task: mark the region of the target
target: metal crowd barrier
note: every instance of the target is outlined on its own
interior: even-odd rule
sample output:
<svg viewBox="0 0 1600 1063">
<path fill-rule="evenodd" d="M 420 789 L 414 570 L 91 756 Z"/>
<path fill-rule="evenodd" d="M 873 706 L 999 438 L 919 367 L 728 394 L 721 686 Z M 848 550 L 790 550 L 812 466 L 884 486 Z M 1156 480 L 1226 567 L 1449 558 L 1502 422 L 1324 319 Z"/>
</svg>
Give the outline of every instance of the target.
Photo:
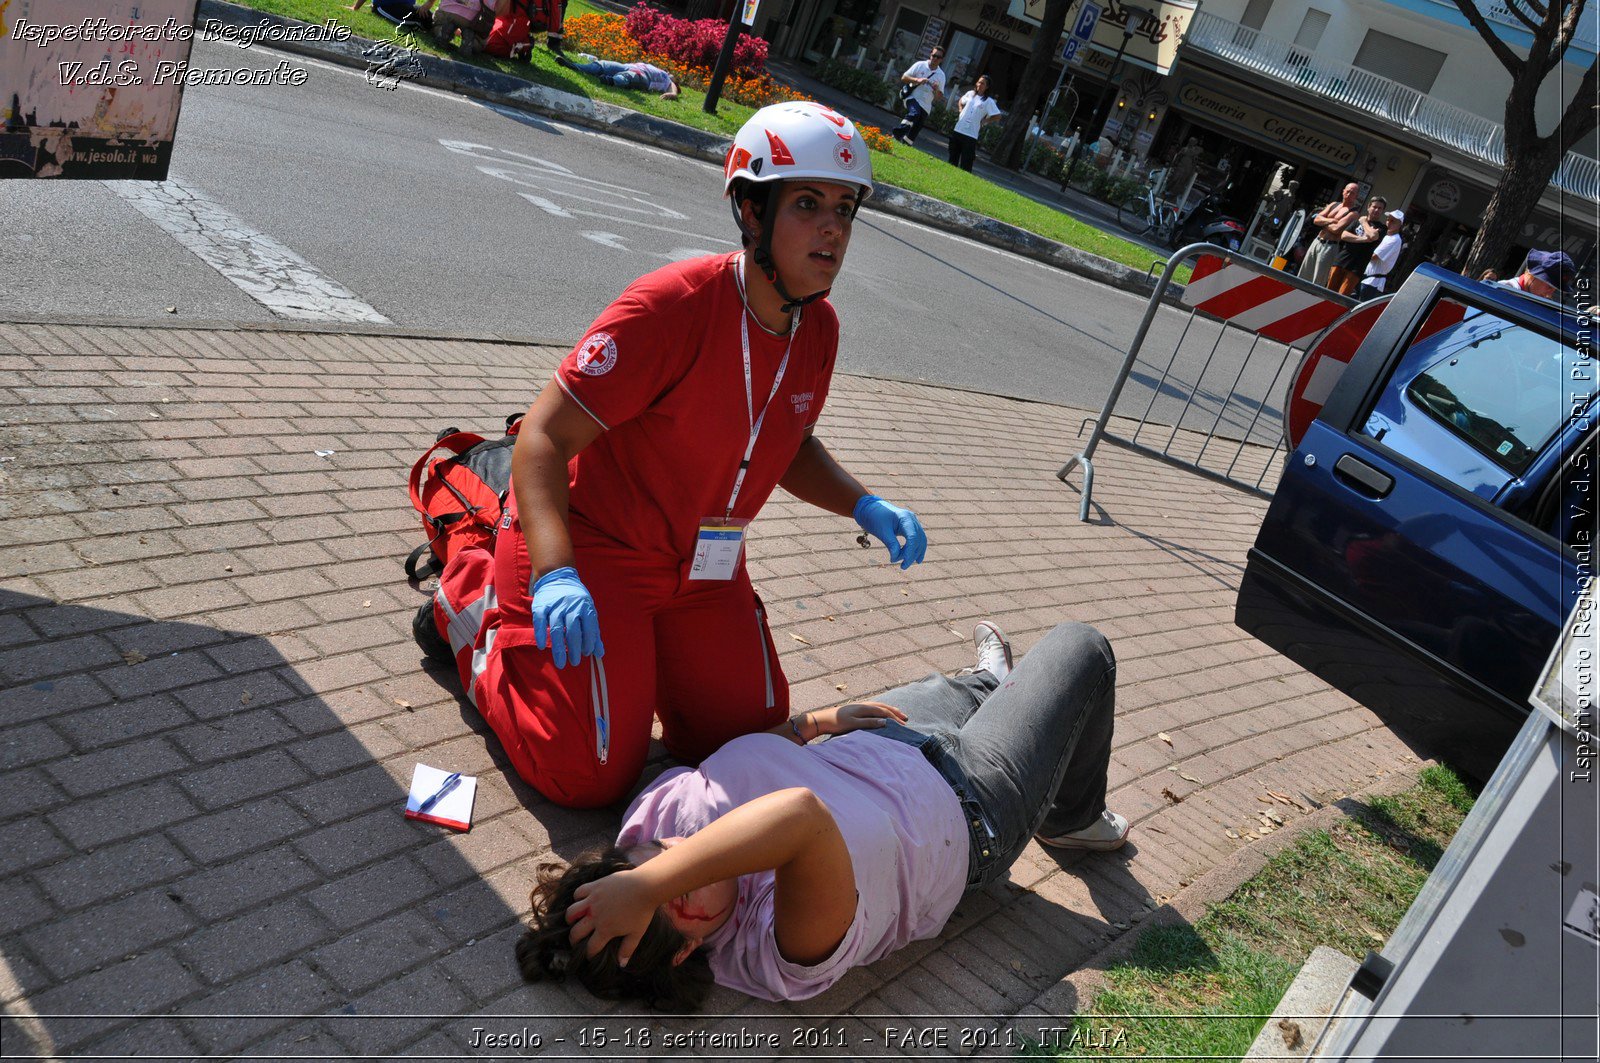
<svg viewBox="0 0 1600 1063">
<path fill-rule="evenodd" d="M 1079 518 L 1087 522 L 1092 501 L 1095 451 L 1102 439 L 1266 498 L 1273 494 L 1265 481 L 1287 449 L 1283 428 L 1287 384 L 1279 384 L 1326 331 L 1356 305 L 1356 301 L 1216 245 L 1198 243 L 1179 249 L 1168 261 L 1151 294 L 1140 323 L 1109 394 L 1083 449 L 1069 459 L 1056 475 L 1065 483 L 1073 467 L 1082 465 L 1084 476 Z M 1169 356 L 1140 360 L 1153 325 L 1163 308 L 1178 268 L 1193 258 L 1195 268 L 1181 298 L 1188 311 L 1168 310 L 1172 323 L 1182 322 L 1178 337 Z M 1154 375 L 1149 402 L 1136 416 L 1118 407 L 1136 365 Z M 1163 395 L 1183 406 L 1175 416 L 1155 409 Z"/>
</svg>

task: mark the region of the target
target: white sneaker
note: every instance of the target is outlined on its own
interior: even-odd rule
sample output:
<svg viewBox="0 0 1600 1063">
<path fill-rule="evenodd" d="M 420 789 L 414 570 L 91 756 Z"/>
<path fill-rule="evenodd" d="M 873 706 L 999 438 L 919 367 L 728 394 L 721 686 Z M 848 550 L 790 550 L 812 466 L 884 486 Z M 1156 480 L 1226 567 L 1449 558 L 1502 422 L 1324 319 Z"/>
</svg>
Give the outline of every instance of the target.
<svg viewBox="0 0 1600 1063">
<path fill-rule="evenodd" d="M 990 671 L 998 680 L 1004 681 L 1012 667 L 1012 650 L 1004 633 L 995 622 L 984 620 L 975 625 L 973 637 L 978 656 L 977 669 Z"/>
<path fill-rule="evenodd" d="M 1120 815 L 1107 809 L 1094 823 L 1084 829 L 1049 837 L 1039 834 L 1034 837 L 1042 845 L 1056 849 L 1106 851 L 1118 849 L 1124 845 L 1130 829 L 1128 821 Z"/>
</svg>

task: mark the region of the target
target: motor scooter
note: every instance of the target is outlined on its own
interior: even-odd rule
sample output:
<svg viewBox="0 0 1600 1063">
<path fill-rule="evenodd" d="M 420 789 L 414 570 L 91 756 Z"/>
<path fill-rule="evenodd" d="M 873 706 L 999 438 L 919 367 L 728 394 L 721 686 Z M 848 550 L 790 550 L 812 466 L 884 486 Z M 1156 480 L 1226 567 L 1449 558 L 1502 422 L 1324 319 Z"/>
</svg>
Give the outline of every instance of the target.
<svg viewBox="0 0 1600 1063">
<path fill-rule="evenodd" d="M 1239 220 L 1221 213 L 1222 192 L 1212 191 L 1205 194 L 1197 204 L 1181 216 L 1168 245 L 1174 249 L 1195 242 L 1207 242 L 1238 251 L 1246 232 L 1246 227 Z"/>
</svg>

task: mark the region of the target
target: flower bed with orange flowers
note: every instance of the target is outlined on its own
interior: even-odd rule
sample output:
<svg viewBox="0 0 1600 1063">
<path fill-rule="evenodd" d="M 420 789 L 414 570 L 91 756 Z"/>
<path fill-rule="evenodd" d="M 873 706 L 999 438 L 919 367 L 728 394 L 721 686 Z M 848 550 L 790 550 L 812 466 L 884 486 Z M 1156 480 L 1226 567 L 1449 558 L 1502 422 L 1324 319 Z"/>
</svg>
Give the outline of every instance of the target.
<svg viewBox="0 0 1600 1063">
<path fill-rule="evenodd" d="M 683 63 L 663 53 L 647 51 L 628 31 L 628 21 L 622 16 L 606 13 L 586 13 L 567 18 L 564 25 L 566 50 L 570 53 L 587 53 L 615 62 L 648 62 L 669 72 L 681 86 L 703 92 L 709 88 L 713 71 L 712 65 Z M 722 97 L 735 103 L 755 108 L 783 102 L 811 99 L 776 80 L 767 72 L 746 70 L 729 72 L 723 83 Z M 877 127 L 857 123 L 857 129 L 871 151 L 891 152 L 893 141 Z"/>
</svg>

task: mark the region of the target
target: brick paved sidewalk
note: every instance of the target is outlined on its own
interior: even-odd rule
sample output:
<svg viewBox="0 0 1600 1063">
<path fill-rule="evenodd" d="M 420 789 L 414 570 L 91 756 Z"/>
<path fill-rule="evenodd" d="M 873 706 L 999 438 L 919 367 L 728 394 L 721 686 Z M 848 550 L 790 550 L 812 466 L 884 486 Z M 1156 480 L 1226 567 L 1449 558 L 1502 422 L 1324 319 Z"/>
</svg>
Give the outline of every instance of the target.
<svg viewBox="0 0 1600 1063">
<path fill-rule="evenodd" d="M 331 1055 L 468 1052 L 474 1027 L 570 1038 L 603 1006 L 578 990 L 519 983 L 511 948 L 537 865 L 607 839 L 614 816 L 557 810 L 513 778 L 451 676 L 423 668 L 408 629 L 419 598 L 399 569 L 419 534 L 402 485 L 411 461 L 445 424 L 493 432 L 505 413 L 523 409 L 562 352 L 515 344 L 301 333 L 0 325 L 0 418 L 0 688 L 0 989 L 6 1052 Z M 1117 855 L 1059 860 L 1032 847 L 1007 882 L 967 900 L 945 934 L 855 973 L 819 999 L 777 1008 L 719 990 L 709 1011 L 743 1015 L 711 1029 L 737 1030 L 755 1015 L 826 1016 L 861 1055 L 880 1015 L 1014 1015 L 1157 904 L 1252 840 L 1269 787 L 1310 806 L 1416 762 L 1374 717 L 1232 627 L 1232 597 L 1264 503 L 1109 446 L 1097 454 L 1099 524 L 1076 522 L 1077 494 L 1052 475 L 1075 446 L 1081 411 L 872 379 L 840 377 L 819 432 L 864 482 L 917 509 L 931 534 L 928 563 L 905 575 L 855 545 L 852 525 L 779 496 L 756 526 L 750 561 L 801 709 L 969 664 L 971 622 L 994 615 L 1023 651 L 1061 619 L 1091 621 L 1111 637 L 1121 663 L 1112 804 L 1135 821 L 1134 845 Z M 417 760 L 480 776 L 474 830 L 459 836 L 401 819 L 402 798 Z M 668 1019 L 654 1033 L 696 1030 L 700 1021 Z"/>
</svg>

